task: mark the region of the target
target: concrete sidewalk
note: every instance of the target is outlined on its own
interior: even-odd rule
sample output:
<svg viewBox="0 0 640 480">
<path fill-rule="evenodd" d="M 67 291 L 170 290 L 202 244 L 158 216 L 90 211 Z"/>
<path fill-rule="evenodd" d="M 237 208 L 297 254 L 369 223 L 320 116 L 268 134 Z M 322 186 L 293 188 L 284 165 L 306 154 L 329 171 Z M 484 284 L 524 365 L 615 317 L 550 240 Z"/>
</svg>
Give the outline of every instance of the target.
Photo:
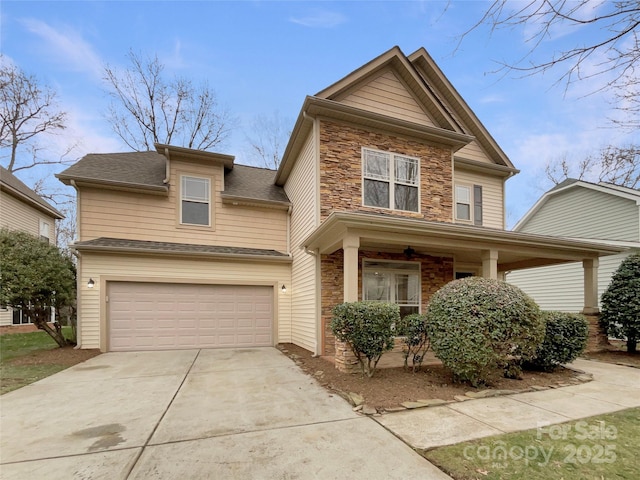
<svg viewBox="0 0 640 480">
<path fill-rule="evenodd" d="M 640 407 L 640 369 L 586 360 L 576 360 L 571 367 L 593 375 L 593 381 L 584 384 L 548 390 L 481 399 L 384 415 L 374 419 L 415 448 L 429 449 L 504 433 L 525 430 L 613 412 L 633 407 Z"/>
</svg>

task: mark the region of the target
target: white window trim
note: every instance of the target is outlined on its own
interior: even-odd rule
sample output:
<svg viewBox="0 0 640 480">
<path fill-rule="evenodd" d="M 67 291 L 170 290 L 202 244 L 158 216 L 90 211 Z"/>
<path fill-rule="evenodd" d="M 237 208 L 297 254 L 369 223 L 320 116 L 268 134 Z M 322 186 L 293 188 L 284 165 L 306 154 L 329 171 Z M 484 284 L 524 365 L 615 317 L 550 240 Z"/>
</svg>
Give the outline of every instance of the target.
<svg viewBox="0 0 640 480">
<path fill-rule="evenodd" d="M 376 269 L 366 266 L 366 262 L 375 262 L 389 266 L 381 269 L 386 273 L 397 274 L 406 274 L 409 272 L 417 275 L 418 279 L 418 304 L 399 304 L 397 305 L 408 307 L 418 306 L 418 313 L 422 313 L 422 266 L 421 262 L 413 262 L 397 260 L 382 260 L 374 258 L 364 258 L 362 261 L 362 288 L 361 297 L 365 302 L 365 289 L 364 276 L 367 271 L 371 271 Z M 410 270 L 394 268 L 391 266 L 396 265 L 406 265 L 417 266 L 416 270 Z M 391 290 L 393 296 L 395 296 L 395 290 L 393 287 Z M 393 299 L 390 303 L 396 303 Z"/>
<path fill-rule="evenodd" d="M 473 196 L 474 194 L 474 190 L 473 185 L 468 184 L 464 183 L 456 183 L 454 190 L 454 213 L 456 221 L 473 224 L 474 208 L 474 200 Z M 469 205 L 469 219 L 458 217 L 458 211 L 457 207 L 459 203 Z M 469 193 L 469 202 L 467 203 L 458 201 L 458 194 L 457 192 L 458 188 L 466 188 Z"/>
<path fill-rule="evenodd" d="M 188 174 L 181 174 L 180 177 L 180 196 L 179 194 L 180 225 L 195 227 L 212 227 L 212 189 L 213 183 L 211 177 Z M 206 202 L 190 199 L 186 200 L 188 201 L 198 203 L 206 203 L 208 206 L 208 224 L 196 224 L 183 222 L 183 202 L 185 199 L 183 196 L 183 179 L 190 178 L 202 180 L 206 180 L 208 183 L 208 198 Z"/>
<path fill-rule="evenodd" d="M 361 181 L 362 189 L 361 202 L 364 207 L 375 208 L 392 211 L 419 213 L 421 212 L 421 193 L 420 170 L 420 158 L 394 152 L 390 152 L 368 147 L 361 147 Z M 365 176 L 365 151 L 375 152 L 385 154 L 390 156 L 389 169 L 389 207 L 382 207 L 365 204 L 365 190 L 364 185 L 366 179 L 378 181 L 387 181 L 371 177 Z M 417 188 L 418 191 L 417 196 L 418 203 L 417 210 L 404 210 L 393 208 L 395 205 L 395 184 L 399 184 Z M 395 156 L 415 160 L 418 166 L 417 173 L 416 184 L 414 185 L 395 180 Z"/>
<path fill-rule="evenodd" d="M 47 220 L 40 219 L 39 226 L 39 237 L 43 239 L 43 241 L 46 237 L 47 242 L 51 243 L 51 226 L 50 222 L 45 221 Z M 43 234 L 45 229 L 46 229 L 47 236 Z M 47 228 L 42 228 L 45 227 Z"/>
</svg>

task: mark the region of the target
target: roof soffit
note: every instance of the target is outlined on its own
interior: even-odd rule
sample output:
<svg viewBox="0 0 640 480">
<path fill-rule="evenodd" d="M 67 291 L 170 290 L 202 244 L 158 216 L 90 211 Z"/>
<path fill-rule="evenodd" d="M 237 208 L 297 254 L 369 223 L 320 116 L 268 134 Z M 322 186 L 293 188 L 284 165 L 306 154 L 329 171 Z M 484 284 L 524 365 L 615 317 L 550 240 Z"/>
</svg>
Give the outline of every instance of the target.
<svg viewBox="0 0 640 480">
<path fill-rule="evenodd" d="M 508 167 L 515 168 L 512 163 L 475 114 L 424 48 L 420 49 L 408 56 L 408 59 L 430 88 L 437 90 L 440 94 L 438 98 L 443 97 L 448 104 L 446 108 L 453 110 L 454 116 L 460 119 L 469 133 L 475 136 L 478 142 L 489 154 L 494 161 Z"/>
</svg>

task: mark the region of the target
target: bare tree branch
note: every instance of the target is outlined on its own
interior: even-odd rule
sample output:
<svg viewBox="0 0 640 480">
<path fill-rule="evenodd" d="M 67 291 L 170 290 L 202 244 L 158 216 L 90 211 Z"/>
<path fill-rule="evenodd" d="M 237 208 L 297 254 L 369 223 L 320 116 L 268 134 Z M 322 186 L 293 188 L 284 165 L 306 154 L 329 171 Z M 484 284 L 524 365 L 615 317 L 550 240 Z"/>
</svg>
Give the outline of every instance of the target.
<svg viewBox="0 0 640 480">
<path fill-rule="evenodd" d="M 54 133 L 65 129 L 66 113 L 57 109 L 56 94 L 49 87 L 41 85 L 35 77 L 26 74 L 17 67 L 9 63 L 6 58 L 0 55 L 0 147 L 10 149 L 9 159 L 6 168 L 11 172 L 26 169 L 39 165 L 60 163 L 56 161 L 41 160 L 33 156 L 33 161 L 29 164 L 19 165 L 17 153 L 20 146 L 30 146 L 33 153 L 38 147 L 32 142 L 38 137 L 45 133 Z"/>
<path fill-rule="evenodd" d="M 599 85 L 593 87 L 591 92 L 610 91 L 619 101 L 617 108 L 626 114 L 631 119 L 613 120 L 616 125 L 632 128 L 640 126 L 640 103 L 638 99 L 638 86 L 640 82 L 636 69 L 640 56 L 640 45 L 637 31 L 640 24 L 640 3 L 636 0 L 598 1 L 588 0 L 529 0 L 525 2 L 514 2 L 506 0 L 494 0 L 479 21 L 460 37 L 458 48 L 468 35 L 483 25 L 489 25 L 492 34 L 500 29 L 530 28 L 532 32 L 525 41 L 531 46 L 524 56 L 513 62 L 499 62 L 503 71 L 515 71 L 527 75 L 543 74 L 557 67 L 564 69 L 555 83 L 565 85 L 565 90 L 574 82 L 585 80 L 600 80 Z M 553 39 L 557 28 L 583 29 L 589 41 L 561 51 L 543 60 L 533 58 L 542 43 Z"/>
<path fill-rule="evenodd" d="M 122 72 L 110 66 L 105 67 L 105 79 L 108 93 L 113 98 L 105 116 L 115 132 L 132 150 L 152 150 L 155 143 L 175 144 L 195 149 L 208 150 L 223 143 L 235 125 L 235 120 L 218 102 L 215 93 L 206 83 L 195 88 L 189 79 L 177 77 L 169 81 L 164 76 L 164 66 L 159 60 L 157 56 L 144 58 L 130 50 L 128 57 L 130 64 L 129 68 Z"/>
<path fill-rule="evenodd" d="M 248 150 L 247 155 L 251 160 L 264 167 L 274 169 L 278 168 L 291 133 L 291 121 L 280 117 L 279 112 L 276 112 L 270 117 L 263 115 L 259 115 L 254 118 L 246 134 L 246 138 L 248 145 Z"/>
</svg>

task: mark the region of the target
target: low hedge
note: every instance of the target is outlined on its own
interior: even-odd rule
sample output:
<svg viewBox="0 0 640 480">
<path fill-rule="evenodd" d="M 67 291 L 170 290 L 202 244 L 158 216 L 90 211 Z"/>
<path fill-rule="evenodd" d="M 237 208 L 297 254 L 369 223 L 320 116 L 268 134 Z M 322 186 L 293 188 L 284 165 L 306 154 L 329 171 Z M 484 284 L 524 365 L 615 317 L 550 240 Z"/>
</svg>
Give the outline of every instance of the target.
<svg viewBox="0 0 640 480">
<path fill-rule="evenodd" d="M 583 315 L 553 311 L 546 311 L 541 313 L 545 324 L 545 334 L 544 341 L 537 347 L 535 358 L 526 364 L 526 367 L 547 371 L 552 371 L 562 364 L 570 363 L 582 354 L 586 348 L 588 337 L 588 323 Z"/>
</svg>

